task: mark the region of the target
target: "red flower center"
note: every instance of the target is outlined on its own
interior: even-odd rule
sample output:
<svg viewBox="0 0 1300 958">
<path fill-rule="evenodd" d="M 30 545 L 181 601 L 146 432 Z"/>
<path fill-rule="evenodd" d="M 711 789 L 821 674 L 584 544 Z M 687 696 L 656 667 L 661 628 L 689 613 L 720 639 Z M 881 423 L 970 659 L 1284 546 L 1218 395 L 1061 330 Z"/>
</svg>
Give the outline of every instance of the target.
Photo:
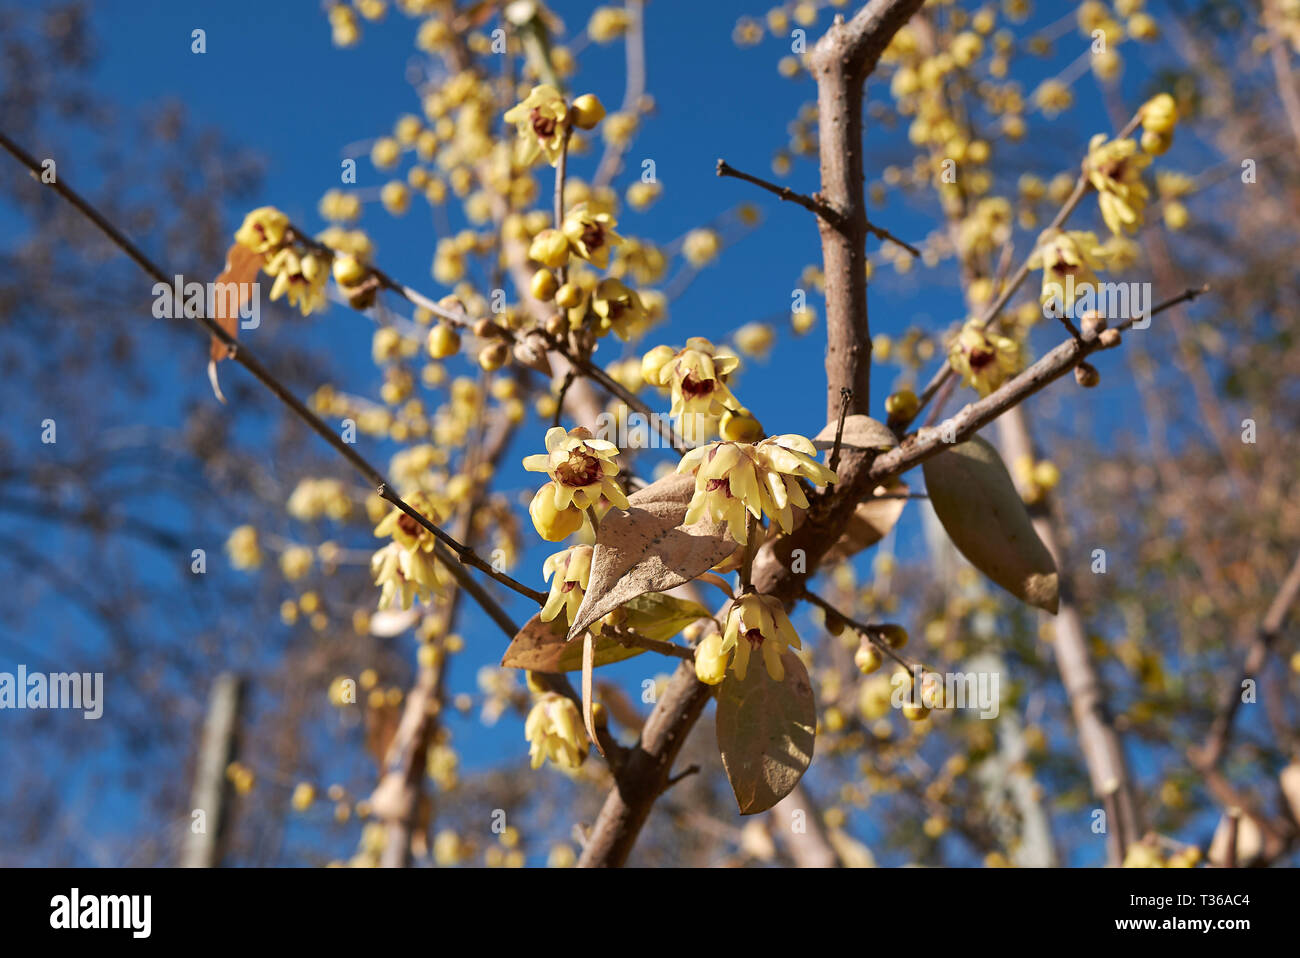
<svg viewBox="0 0 1300 958">
<path fill-rule="evenodd" d="M 563 484 L 571 486 L 586 486 L 597 483 L 603 474 L 600 460 L 579 450 L 573 450 L 566 461 L 556 466 L 556 476 Z"/>
<path fill-rule="evenodd" d="M 542 115 L 539 109 L 535 107 L 531 111 L 530 115 L 532 128 L 534 132 L 539 138 L 544 139 L 551 137 L 554 133 L 556 128 L 556 118 Z"/>
<path fill-rule="evenodd" d="M 594 250 L 599 248 L 604 245 L 604 230 L 601 224 L 593 222 L 589 222 L 584 224 L 583 230 L 581 236 L 581 240 L 585 248 L 589 250 Z"/>
<path fill-rule="evenodd" d="M 716 381 L 711 379 L 700 380 L 695 378 L 694 372 L 690 372 L 682 379 L 681 389 L 684 396 L 693 399 L 708 396 L 716 389 Z"/>
</svg>

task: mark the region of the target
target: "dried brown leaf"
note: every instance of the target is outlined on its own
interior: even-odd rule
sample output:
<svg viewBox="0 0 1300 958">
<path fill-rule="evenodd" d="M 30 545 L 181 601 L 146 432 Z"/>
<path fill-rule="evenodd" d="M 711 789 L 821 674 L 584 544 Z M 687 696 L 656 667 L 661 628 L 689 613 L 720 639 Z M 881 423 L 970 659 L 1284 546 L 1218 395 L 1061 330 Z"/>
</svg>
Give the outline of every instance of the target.
<svg viewBox="0 0 1300 958">
<path fill-rule="evenodd" d="M 897 447 L 898 439 L 886 425 L 865 415 L 855 414 L 846 417 L 841 442 L 841 449 L 860 451 L 882 451 Z M 813 439 L 813 445 L 819 450 L 832 450 L 838 427 L 838 420 L 827 424 Z"/>
<path fill-rule="evenodd" d="M 582 640 L 570 640 L 566 637 L 562 618 L 549 623 L 541 621 L 539 615 L 534 615 L 513 639 L 506 651 L 501 663 L 502 667 L 554 673 L 576 671 L 582 667 Z M 602 635 L 595 638 L 595 666 L 598 667 L 642 654 L 646 649 L 625 647 L 614 639 Z"/>
<path fill-rule="evenodd" d="M 1055 562 L 1035 531 L 1026 507 L 996 449 L 978 436 L 925 461 L 923 468 L 929 498 L 938 518 L 954 545 L 977 569 L 1022 601 L 1055 614 L 1059 604 L 1059 581 Z"/>
<path fill-rule="evenodd" d="M 753 814 L 770 809 L 792 791 L 812 761 L 815 741 L 816 711 L 809 676 L 801 660 L 788 649 L 781 655 L 786 677 L 779 683 L 771 679 L 760 661 L 753 662 L 743 682 L 730 671 L 719 687 L 716 714 L 716 731 L 722 761 L 742 814 Z"/>
<path fill-rule="evenodd" d="M 908 486 L 894 479 L 889 484 L 877 487 L 873 493 L 873 497 L 860 502 L 846 524 L 843 533 L 822 559 L 823 564 L 838 562 L 874 545 L 885 537 L 899 520 L 907 502 Z"/>
<path fill-rule="evenodd" d="M 588 587 L 569 635 L 574 636 L 617 607 L 646 592 L 663 592 L 691 581 L 728 556 L 736 547 L 724 524 L 705 518 L 690 526 L 681 525 L 694 488 L 693 476 L 669 475 L 629 496 L 629 511 L 612 510 L 602 519 L 593 555 Z"/>
</svg>

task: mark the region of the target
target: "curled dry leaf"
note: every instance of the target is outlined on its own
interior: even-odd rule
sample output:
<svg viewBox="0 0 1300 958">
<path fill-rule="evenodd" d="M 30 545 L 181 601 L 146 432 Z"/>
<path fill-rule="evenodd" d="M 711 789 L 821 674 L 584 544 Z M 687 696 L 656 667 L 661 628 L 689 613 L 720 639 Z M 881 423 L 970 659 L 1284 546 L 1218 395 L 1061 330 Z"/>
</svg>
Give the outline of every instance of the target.
<svg viewBox="0 0 1300 958">
<path fill-rule="evenodd" d="M 788 649 L 781 655 L 786 677 L 780 682 L 772 681 L 760 663 L 753 664 L 742 682 L 730 670 L 719 687 L 716 714 L 716 731 L 722 761 L 742 815 L 769 810 L 792 791 L 810 764 L 814 751 L 816 712 L 809 676 L 801 660 Z"/>
<path fill-rule="evenodd" d="M 576 671 L 582 668 L 582 640 L 578 639 L 571 641 L 567 638 L 562 621 L 558 619 L 549 623 L 541 621 L 539 615 L 534 615 L 513 639 L 506 651 L 501 663 L 502 667 L 554 673 Z M 643 653 L 645 649 L 624 647 L 613 638 L 601 635 L 595 638 L 593 665 L 597 667 L 626 659 Z"/>
<path fill-rule="evenodd" d="M 928 494 L 936 514 L 954 545 L 977 569 L 1024 602 L 1055 614 L 1059 603 L 1059 581 L 1054 559 L 1037 535 L 1022 499 L 996 450 L 984 440 L 976 436 L 922 463 Z"/>
<path fill-rule="evenodd" d="M 891 480 L 888 484 L 876 487 L 871 497 L 860 502 L 846 524 L 843 533 L 821 560 L 824 565 L 840 561 L 874 545 L 884 538 L 899 520 L 907 502 L 908 487 L 899 480 Z"/>
<path fill-rule="evenodd" d="M 584 632 L 582 639 L 582 668 L 581 689 L 582 709 L 584 724 L 589 740 L 603 757 L 604 751 L 595 728 L 594 719 L 593 683 L 592 678 L 595 665 L 594 648 L 594 636 L 589 632 Z"/>
<path fill-rule="evenodd" d="M 855 414 L 846 417 L 840 447 L 845 450 L 866 451 L 884 451 L 898 446 L 898 439 L 886 425 L 865 415 Z M 827 424 L 813 439 L 813 444 L 817 449 L 829 451 L 833 449 L 839 421 L 834 421 Z"/>
<path fill-rule="evenodd" d="M 587 591 L 568 635 L 574 636 L 617 607 L 649 592 L 663 592 L 691 581 L 728 556 L 737 546 L 722 524 L 706 517 L 689 526 L 682 525 L 694 488 L 693 476 L 669 475 L 629 496 L 629 511 L 611 510 L 602 520 L 595 545 Z"/>
<path fill-rule="evenodd" d="M 263 254 L 253 252 L 239 243 L 234 243 L 228 250 L 224 269 L 215 279 L 210 318 L 233 338 L 238 338 L 239 322 L 239 312 L 251 290 L 264 261 Z M 209 380 L 217 399 L 224 403 L 225 399 L 220 388 L 216 370 L 217 364 L 229 356 L 229 346 L 214 335 L 210 343 L 210 355 L 208 369 Z M 233 297 L 227 293 L 233 283 Z"/>
</svg>

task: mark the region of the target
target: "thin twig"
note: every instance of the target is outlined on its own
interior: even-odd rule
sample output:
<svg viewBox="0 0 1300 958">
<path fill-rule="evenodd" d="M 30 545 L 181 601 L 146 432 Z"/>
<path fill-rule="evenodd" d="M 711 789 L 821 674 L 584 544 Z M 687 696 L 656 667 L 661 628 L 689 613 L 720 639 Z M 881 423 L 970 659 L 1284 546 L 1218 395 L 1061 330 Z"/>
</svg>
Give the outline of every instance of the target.
<svg viewBox="0 0 1300 958">
<path fill-rule="evenodd" d="M 605 626 L 605 635 L 611 635 L 623 646 L 640 648 L 689 661 L 694 661 L 694 650 L 669 641 L 659 640 L 644 636 L 626 628 Z"/>
<path fill-rule="evenodd" d="M 837 472 L 841 454 L 843 433 L 846 417 L 853 394 L 852 390 L 847 387 L 841 387 L 841 404 L 834 444 L 828 462 L 828 468 L 833 473 Z"/>
<path fill-rule="evenodd" d="M 778 185 L 751 174 L 736 169 L 722 159 L 718 159 L 716 168 L 717 176 L 732 177 L 748 182 L 772 193 L 785 201 L 793 202 L 821 217 L 837 229 L 843 224 L 843 216 L 832 207 L 816 198 L 801 194 L 787 187 Z M 868 222 L 864 225 L 867 231 L 883 240 L 891 242 L 905 249 L 915 257 L 921 258 L 921 251 L 911 244 L 899 238 L 887 230 Z"/>
</svg>

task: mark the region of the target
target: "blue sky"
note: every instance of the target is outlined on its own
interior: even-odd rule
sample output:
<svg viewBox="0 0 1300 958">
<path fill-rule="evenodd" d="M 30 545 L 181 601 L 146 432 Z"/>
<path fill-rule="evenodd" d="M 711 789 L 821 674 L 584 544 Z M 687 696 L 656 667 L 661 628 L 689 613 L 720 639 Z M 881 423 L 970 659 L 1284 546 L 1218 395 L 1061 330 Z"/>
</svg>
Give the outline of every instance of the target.
<svg viewBox="0 0 1300 958">
<path fill-rule="evenodd" d="M 338 186 L 343 147 L 387 132 L 400 113 L 420 113 L 419 101 L 404 78 L 413 50 L 414 22 L 392 12 L 381 24 L 365 24 L 361 46 L 343 51 L 330 46 L 328 25 L 315 0 L 227 0 L 217 3 L 132 2 L 102 5 L 96 12 L 100 93 L 131 108 L 144 108 L 170 99 L 182 101 L 195 119 L 218 128 L 229 141 L 260 152 L 267 165 L 260 193 L 249 205 L 275 204 L 307 228 L 323 227 L 315 206 L 323 191 Z M 786 312 L 803 265 L 821 262 L 812 216 L 738 181 L 715 177 L 715 159 L 766 177 L 773 152 L 784 144 L 786 124 L 814 92 L 806 78 L 793 83 L 778 76 L 775 63 L 789 48 L 770 36 L 757 48 L 739 49 L 730 40 L 737 17 L 765 12 L 751 0 L 712 0 L 706 4 L 659 0 L 647 12 L 648 85 L 657 102 L 615 186 L 632 183 L 644 158 L 653 159 L 666 193 L 647 213 L 624 213 L 619 230 L 666 243 L 745 200 L 761 207 L 764 223 L 703 272 L 670 309 L 670 321 L 652 334 L 643 347 L 702 334 L 719 341 L 740 324 Z M 751 363 L 737 391 L 771 432 L 817 433 L 824 421 L 823 323 L 801 339 L 784 332 L 773 361 Z M 872 332 L 899 333 L 918 318 L 937 330 L 965 310 L 949 266 L 928 271 L 920 262 L 906 278 L 882 268 L 869 293 Z M 363 218 L 385 271 L 426 292 L 441 295 L 429 272 L 436 235 L 426 207 L 417 199 L 406 217 L 394 220 L 376 208 Z M 359 314 L 334 306 L 311 325 L 314 347 L 338 357 L 341 386 L 375 395 L 381 378 L 368 359 L 372 324 Z M 1059 122 L 1064 136 L 1022 145 L 1011 155 L 1046 178 L 1078 161 L 1074 150 L 1095 130 L 1110 129 L 1089 76 L 1076 87 L 1082 105 Z M 520 723 L 507 719 L 492 733 L 465 722 L 455 726 L 463 761 L 471 768 L 524 752 Z M 622 45 L 587 48 L 571 88 L 597 93 L 611 109 L 623 96 Z M 472 691 L 478 666 L 497 660 L 504 644 L 483 617 L 471 613 L 461 631 L 472 639 L 453 672 L 452 691 Z M 1114 428 L 1132 396 L 1114 358 L 1102 359 L 1103 387 L 1091 394 L 1093 429 Z M 871 215 L 899 235 L 918 242 L 937 225 L 934 208 L 915 209 L 897 202 Z M 1059 53 L 1044 60 L 1017 60 L 1025 90 L 1058 71 L 1083 48 L 1072 34 Z M 868 127 L 868 170 L 911 155 L 898 131 L 882 135 Z M 541 586 L 541 563 L 550 548 L 531 547 L 515 576 Z M 899 531 L 899 551 L 914 556 L 920 547 L 916 510 L 911 508 Z M 805 192 L 816 187 L 816 164 L 799 160 L 785 183 Z M 557 10 L 576 32 L 595 3 L 557 3 Z M 650 669 L 671 670 L 645 656 L 618 668 L 634 684 Z M 873 407 L 879 409 L 896 372 L 891 366 L 873 377 Z M 1124 85 L 1126 103 L 1134 104 L 1145 77 L 1135 61 Z M 382 466 L 393 451 L 363 436 L 358 450 Z M 359 160 L 358 187 L 377 187 L 390 178 Z M 540 450 L 543 424 L 518 442 L 517 456 Z M 202 355 L 181 358 L 183 376 L 202 376 Z M 206 30 L 206 54 L 191 53 L 191 30 Z M 521 489 L 532 483 L 517 469 L 504 474 L 507 486 Z M 575 160 L 573 174 L 590 177 L 596 156 Z M 63 611 L 52 628 L 74 628 L 74 613 Z M 142 417 L 166 421 L 166 407 L 139 412 Z M 227 217 L 232 234 L 245 210 L 231 208 Z M 523 601 L 509 604 L 521 621 L 528 611 Z M 258 332 L 246 340 L 256 350 Z M 809 31 L 814 39 L 827 22 Z"/>
</svg>

